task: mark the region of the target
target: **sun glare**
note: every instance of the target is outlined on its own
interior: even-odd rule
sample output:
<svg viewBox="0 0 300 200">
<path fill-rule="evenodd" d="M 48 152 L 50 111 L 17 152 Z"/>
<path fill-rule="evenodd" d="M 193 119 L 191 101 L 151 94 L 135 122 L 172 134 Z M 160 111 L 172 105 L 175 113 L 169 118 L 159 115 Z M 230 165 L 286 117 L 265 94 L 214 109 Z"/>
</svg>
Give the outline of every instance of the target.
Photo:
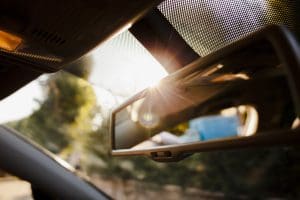
<svg viewBox="0 0 300 200">
<path fill-rule="evenodd" d="M 152 86 L 159 82 L 159 80 L 168 74 L 165 70 L 152 56 L 127 30 L 121 34 L 102 44 L 99 48 L 92 52 L 92 55 L 95 63 L 90 81 L 96 85 L 106 88 L 119 95 L 130 96 L 147 87 Z"/>
</svg>

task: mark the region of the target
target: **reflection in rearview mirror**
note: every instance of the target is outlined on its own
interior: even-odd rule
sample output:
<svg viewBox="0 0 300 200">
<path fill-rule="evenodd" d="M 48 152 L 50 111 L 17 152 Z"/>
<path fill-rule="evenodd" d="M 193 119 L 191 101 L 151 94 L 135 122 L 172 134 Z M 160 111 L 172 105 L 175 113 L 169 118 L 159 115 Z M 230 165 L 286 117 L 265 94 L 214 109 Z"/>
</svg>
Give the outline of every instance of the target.
<svg viewBox="0 0 300 200">
<path fill-rule="evenodd" d="M 248 106 L 244 106 L 234 107 L 222 110 L 218 113 L 213 115 L 194 117 L 188 120 L 173 125 L 162 125 L 162 116 L 150 109 L 144 108 L 148 106 L 145 101 L 144 97 L 125 108 L 116 115 L 115 144 L 116 149 L 143 149 L 160 146 L 182 144 L 196 142 L 238 137 L 249 136 L 254 134 L 257 128 L 258 122 L 258 115 L 254 107 Z M 166 120 L 165 118 L 164 123 L 165 124 Z"/>
</svg>

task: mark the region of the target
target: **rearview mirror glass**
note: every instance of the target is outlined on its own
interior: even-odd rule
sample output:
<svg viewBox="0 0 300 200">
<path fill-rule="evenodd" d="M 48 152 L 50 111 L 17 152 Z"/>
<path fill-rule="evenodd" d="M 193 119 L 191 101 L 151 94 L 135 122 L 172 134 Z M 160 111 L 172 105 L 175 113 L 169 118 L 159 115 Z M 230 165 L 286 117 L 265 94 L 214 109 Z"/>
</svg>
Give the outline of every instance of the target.
<svg viewBox="0 0 300 200">
<path fill-rule="evenodd" d="M 161 113 L 150 107 L 155 105 L 148 104 L 143 97 L 132 104 L 125 107 L 121 111 L 116 114 L 115 123 L 115 149 L 143 149 L 167 145 L 173 145 L 204 141 L 215 140 L 238 137 L 249 136 L 255 133 L 258 125 L 258 114 L 254 107 L 247 105 L 229 108 L 220 110 L 220 112 L 205 116 L 194 116 L 189 119 L 190 120 L 177 122 L 171 117 L 162 116 L 168 112 L 166 109 Z M 176 110 L 175 113 L 180 114 L 180 111 Z M 181 117 L 177 117 L 179 120 Z"/>
</svg>

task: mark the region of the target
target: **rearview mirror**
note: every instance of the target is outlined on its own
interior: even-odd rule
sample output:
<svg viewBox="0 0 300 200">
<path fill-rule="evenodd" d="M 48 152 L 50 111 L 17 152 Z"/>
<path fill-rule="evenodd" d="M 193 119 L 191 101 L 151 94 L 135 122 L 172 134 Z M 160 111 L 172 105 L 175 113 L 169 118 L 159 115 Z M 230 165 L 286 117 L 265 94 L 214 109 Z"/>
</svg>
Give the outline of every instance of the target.
<svg viewBox="0 0 300 200">
<path fill-rule="evenodd" d="M 174 161 L 179 160 L 195 152 L 258 146 L 295 144 L 300 142 L 299 126 L 295 124 L 300 112 L 299 102 L 300 82 L 300 51 L 294 38 L 287 29 L 277 26 L 269 26 L 254 33 L 230 45 L 196 61 L 183 69 L 165 78 L 156 86 L 147 89 L 141 92 L 112 112 L 111 119 L 111 132 L 112 154 L 121 156 L 134 155 L 146 155 L 157 161 Z M 295 128 L 291 128 L 293 123 Z"/>
</svg>

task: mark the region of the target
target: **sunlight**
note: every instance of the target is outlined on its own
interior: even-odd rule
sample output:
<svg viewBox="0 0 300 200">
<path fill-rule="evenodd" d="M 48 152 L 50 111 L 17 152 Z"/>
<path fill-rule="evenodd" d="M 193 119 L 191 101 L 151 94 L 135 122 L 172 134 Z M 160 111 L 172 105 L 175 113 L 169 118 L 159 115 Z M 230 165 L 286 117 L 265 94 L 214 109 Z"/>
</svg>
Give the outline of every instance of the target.
<svg viewBox="0 0 300 200">
<path fill-rule="evenodd" d="M 90 80 L 95 85 L 108 89 L 115 94 L 121 96 L 128 97 L 148 87 L 156 84 L 161 79 L 167 75 L 166 71 L 138 41 L 136 38 L 127 31 L 126 31 L 116 37 L 106 42 L 92 52 L 92 56 L 94 60 L 94 65 L 92 74 Z"/>
</svg>

